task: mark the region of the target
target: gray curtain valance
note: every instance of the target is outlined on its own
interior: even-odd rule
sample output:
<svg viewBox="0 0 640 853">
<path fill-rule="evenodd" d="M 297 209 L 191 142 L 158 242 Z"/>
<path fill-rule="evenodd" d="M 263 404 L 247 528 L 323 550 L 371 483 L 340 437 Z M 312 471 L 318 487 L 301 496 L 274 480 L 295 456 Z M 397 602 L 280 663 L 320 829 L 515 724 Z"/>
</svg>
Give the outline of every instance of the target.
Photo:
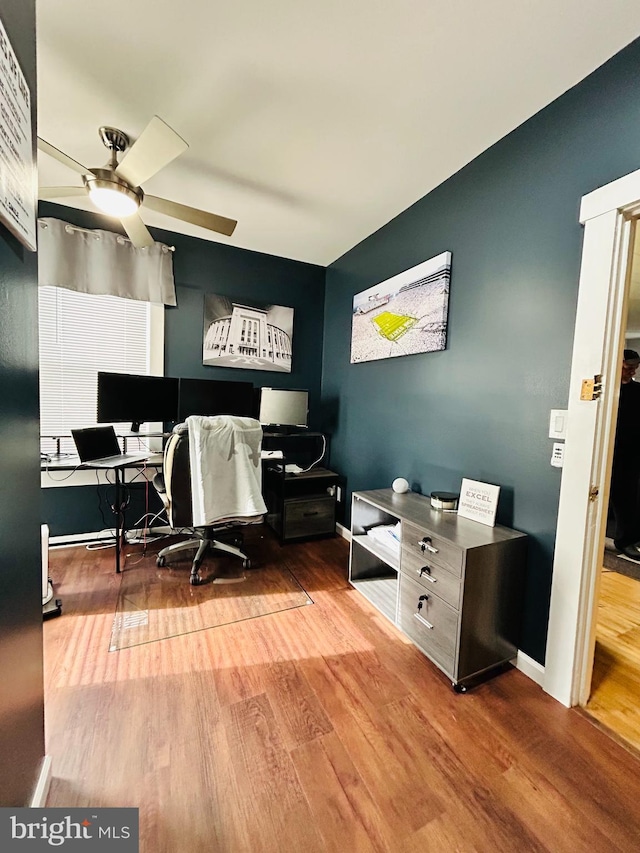
<svg viewBox="0 0 640 853">
<path fill-rule="evenodd" d="M 111 295 L 174 306 L 176 301 L 172 259 L 173 254 L 169 247 L 160 243 L 141 249 L 134 247 L 129 240 L 116 233 L 99 229 L 93 230 L 83 229 L 54 218 L 39 218 L 38 223 L 38 277 L 40 286 L 50 285 L 92 294 Z"/>
</svg>

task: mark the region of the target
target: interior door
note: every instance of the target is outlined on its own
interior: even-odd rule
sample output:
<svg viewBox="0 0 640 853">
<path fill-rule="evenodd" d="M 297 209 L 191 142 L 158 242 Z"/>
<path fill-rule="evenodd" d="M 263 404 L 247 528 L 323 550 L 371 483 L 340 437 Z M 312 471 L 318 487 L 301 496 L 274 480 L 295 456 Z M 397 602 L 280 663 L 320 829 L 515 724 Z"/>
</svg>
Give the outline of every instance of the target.
<svg viewBox="0 0 640 853">
<path fill-rule="evenodd" d="M 560 495 L 547 648 L 543 686 L 546 691 L 567 706 L 586 702 L 590 686 L 595 640 L 594 612 L 608 501 L 609 470 L 615 427 L 613 412 L 617 410 L 621 354 L 624 347 L 623 320 L 626 310 L 628 263 L 633 227 L 631 213 L 640 198 L 640 171 L 584 198 L 580 212 L 585 230 L 576 319 L 568 409 L 568 427 Z M 601 389 L 594 399 L 585 399 L 582 382 L 601 378 Z"/>
</svg>

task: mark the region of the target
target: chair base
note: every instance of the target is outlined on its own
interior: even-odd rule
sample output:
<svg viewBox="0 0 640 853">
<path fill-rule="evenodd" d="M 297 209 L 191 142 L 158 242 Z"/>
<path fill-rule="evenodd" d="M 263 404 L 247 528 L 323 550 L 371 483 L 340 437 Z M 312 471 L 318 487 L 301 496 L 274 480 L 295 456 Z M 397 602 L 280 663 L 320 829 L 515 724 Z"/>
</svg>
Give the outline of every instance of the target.
<svg viewBox="0 0 640 853">
<path fill-rule="evenodd" d="M 251 569 L 251 563 L 249 557 L 236 545 L 213 538 L 204 536 L 169 545 L 158 552 L 155 563 L 159 566 L 164 566 L 171 561 L 171 556 L 196 549 L 196 553 L 193 559 L 190 577 L 190 585 L 200 585 L 203 581 L 199 574 L 199 569 L 207 552 L 211 550 L 224 552 L 240 558 L 243 562 L 243 569 Z"/>
</svg>

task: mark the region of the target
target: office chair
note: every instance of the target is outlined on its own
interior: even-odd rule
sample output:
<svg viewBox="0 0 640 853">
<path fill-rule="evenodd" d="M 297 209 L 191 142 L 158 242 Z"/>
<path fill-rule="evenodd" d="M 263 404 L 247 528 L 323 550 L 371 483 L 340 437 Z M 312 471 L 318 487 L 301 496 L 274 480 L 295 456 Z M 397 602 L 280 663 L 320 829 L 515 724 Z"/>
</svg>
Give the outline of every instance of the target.
<svg viewBox="0 0 640 853">
<path fill-rule="evenodd" d="M 207 552 L 213 550 L 240 557 L 244 570 L 251 567 L 250 559 L 240 546 L 242 542 L 241 528 L 245 525 L 262 523 L 266 508 L 261 492 L 261 452 L 262 429 L 258 421 L 249 418 L 230 416 L 201 417 L 191 415 L 186 422 L 175 427 L 165 447 L 162 473 L 155 475 L 153 483 L 166 509 L 171 528 L 177 532 L 189 530 L 195 535 L 188 540 L 167 546 L 158 553 L 156 560 L 158 566 L 163 566 L 186 551 L 197 549 L 191 567 L 190 584 L 197 585 L 203 582 L 198 572 Z"/>
</svg>

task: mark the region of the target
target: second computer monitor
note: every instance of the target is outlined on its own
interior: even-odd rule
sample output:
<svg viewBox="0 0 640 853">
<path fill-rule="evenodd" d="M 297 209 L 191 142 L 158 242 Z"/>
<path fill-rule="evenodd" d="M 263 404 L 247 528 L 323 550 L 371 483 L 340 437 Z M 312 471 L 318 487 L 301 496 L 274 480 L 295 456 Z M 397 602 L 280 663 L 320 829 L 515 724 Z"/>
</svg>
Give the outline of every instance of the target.
<svg viewBox="0 0 640 853">
<path fill-rule="evenodd" d="M 171 422 L 176 420 L 178 405 L 178 378 L 114 373 L 100 371 L 97 376 L 97 423 L 115 423 L 130 422 L 132 431 L 138 431 L 142 422 Z"/>
<path fill-rule="evenodd" d="M 262 387 L 260 397 L 259 420 L 263 426 L 282 427 L 293 427 L 306 428 L 308 424 L 308 390 L 282 389 L 267 387 Z"/>
<path fill-rule="evenodd" d="M 253 386 L 252 382 L 234 381 L 223 381 L 203 379 L 180 379 L 179 388 L 179 420 L 184 421 L 188 416 L 193 415 L 213 416 L 218 415 L 233 415 L 245 417 L 251 417 L 253 413 Z"/>
</svg>

